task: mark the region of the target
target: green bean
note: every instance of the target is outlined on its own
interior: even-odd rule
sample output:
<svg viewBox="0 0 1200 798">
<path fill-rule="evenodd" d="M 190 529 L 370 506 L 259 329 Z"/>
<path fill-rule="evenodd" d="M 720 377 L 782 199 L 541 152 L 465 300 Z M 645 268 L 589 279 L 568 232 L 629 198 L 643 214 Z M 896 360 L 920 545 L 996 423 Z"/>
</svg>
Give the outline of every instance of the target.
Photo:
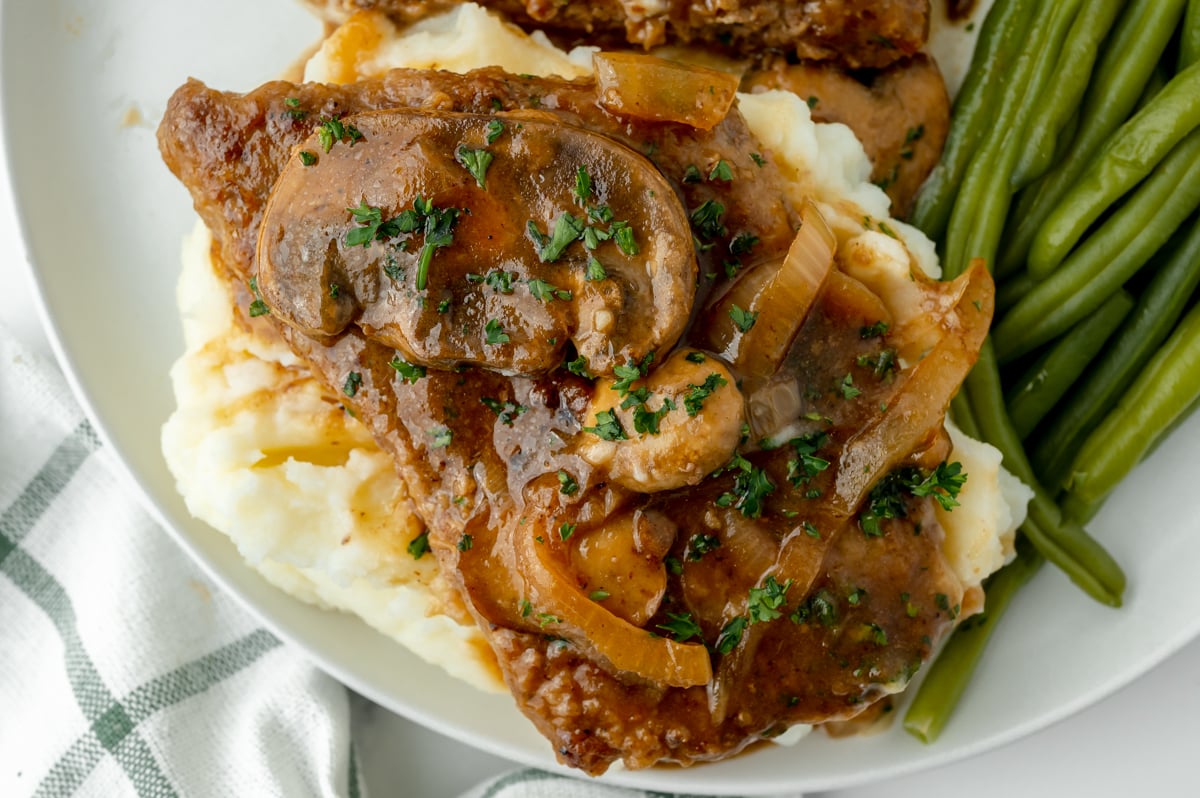
<svg viewBox="0 0 1200 798">
<path fill-rule="evenodd" d="M 1028 257 L 1028 269 L 1035 278 L 1047 276 L 1063 261 L 1092 224 L 1121 197 L 1145 178 L 1182 139 L 1200 126 L 1200 64 L 1195 64 L 1178 74 L 1140 111 L 1119 128 L 1103 149 L 1042 225 L 1035 237 Z"/>
<path fill-rule="evenodd" d="M 996 283 L 996 311 L 997 315 L 1007 312 L 1035 287 L 1037 282 L 1025 272 Z"/>
<path fill-rule="evenodd" d="M 923 742 L 930 743 L 937 739 L 954 710 L 982 655 L 992 634 L 1019 589 L 1029 582 L 1042 566 L 1043 559 L 1026 540 L 1018 540 L 1016 559 L 988 579 L 985 586 L 986 602 L 982 612 L 965 620 L 953 633 L 930 667 L 905 714 L 904 728 Z"/>
<path fill-rule="evenodd" d="M 1035 471 L 1047 487 L 1057 490 L 1066 479 L 1075 456 L 1090 430 L 1098 424 L 1168 336 L 1182 314 L 1189 299 L 1200 284 L 1200 215 L 1194 215 L 1180 230 L 1161 254 L 1162 260 L 1153 277 L 1141 292 L 1136 307 L 1110 345 L 1047 424 L 1030 457 Z"/>
<path fill-rule="evenodd" d="M 965 393 L 960 390 L 951 400 L 950 411 L 951 418 L 955 424 L 963 433 L 972 438 L 979 439 L 980 433 Z"/>
<path fill-rule="evenodd" d="M 1179 59 L 1176 70 L 1181 71 L 1200 60 L 1200 0 L 1190 0 L 1184 18 L 1181 33 Z"/>
<path fill-rule="evenodd" d="M 997 0 L 984 20 L 967 75 L 955 101 L 951 124 L 940 161 L 923 184 L 917 196 L 910 222 L 934 239 L 939 239 L 943 235 L 965 171 L 980 142 L 991 128 L 994 112 L 993 101 L 1022 42 L 1025 21 L 1034 0 Z"/>
<path fill-rule="evenodd" d="M 1053 75 L 1055 42 L 1060 41 L 1082 0 L 1044 0 L 1032 16 L 1026 41 L 1013 66 L 1012 73 L 997 102 L 997 114 L 993 128 L 969 165 L 953 209 L 947 231 L 943 267 L 948 280 L 962 273 L 973 258 L 981 257 L 992 269 L 1012 195 L 1010 177 L 1023 141 L 1023 134 L 1037 104 L 1026 101 L 1026 97 L 1037 97 Z"/>
<path fill-rule="evenodd" d="M 1088 438 L 1076 457 L 1068 491 L 1073 506 L 1093 506 L 1107 495 L 1137 465 L 1175 421 L 1200 398 L 1200 306 L 1195 306 L 1185 317 L 1112 411 Z"/>
<path fill-rule="evenodd" d="M 968 376 L 965 386 L 974 416 L 984 439 L 1001 451 L 1003 466 L 1035 492 L 1029 506 L 1029 519 L 1022 529 L 1041 554 L 1058 567 L 1077 585 L 1096 600 L 1110 606 L 1120 606 L 1126 579 L 1120 567 L 1107 551 L 1077 524 L 1064 523 L 1059 510 L 1050 496 L 1037 480 L 1004 407 L 997 364 L 990 338 L 985 341 L 976 364 Z"/>
<path fill-rule="evenodd" d="M 1110 136 L 1129 116 L 1175 30 L 1186 0 L 1135 0 L 1127 6 L 1103 47 L 1104 51 L 1095 67 L 1083 104 L 1077 133 L 1062 162 L 1030 188 L 1030 200 L 1019 204 L 1017 216 L 1010 222 L 1004 255 L 997 269 L 997 273 L 1006 274 L 1024 267 L 1034 236 L 1042 224 Z"/>
<path fill-rule="evenodd" d="M 1008 412 L 1018 436 L 1023 440 L 1027 438 L 1044 416 L 1058 403 L 1088 366 L 1136 303 L 1127 291 L 1119 290 L 1094 313 L 1062 336 L 1016 383 L 1006 396 Z"/>
<path fill-rule="evenodd" d="M 992 330 L 999 361 L 1006 363 L 1060 335 L 1098 307 L 1157 252 L 1184 220 L 1200 203 L 1200 129 L 1185 138 L 1120 208 L 1072 254 L 1066 263 L 1022 298 Z"/>
<path fill-rule="evenodd" d="M 1014 190 L 1025 186 L 1046 172 L 1052 164 L 1061 135 L 1082 101 L 1102 42 L 1107 35 L 1123 5 L 1123 0 L 1088 0 L 1075 17 L 1057 58 L 1054 80 L 1036 100 L 1039 110 L 1030 125 L 1020 157 L 1011 179 Z"/>
</svg>

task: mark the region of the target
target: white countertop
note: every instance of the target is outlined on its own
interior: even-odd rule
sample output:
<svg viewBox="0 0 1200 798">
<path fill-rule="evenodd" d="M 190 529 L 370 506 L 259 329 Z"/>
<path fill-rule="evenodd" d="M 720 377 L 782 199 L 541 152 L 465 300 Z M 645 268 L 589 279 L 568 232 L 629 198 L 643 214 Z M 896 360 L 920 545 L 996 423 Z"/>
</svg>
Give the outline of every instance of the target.
<svg viewBox="0 0 1200 798">
<path fill-rule="evenodd" d="M 1131 686 L 1052 728 L 996 751 L 940 769 L 872 785 L 824 794 L 833 798 L 870 798 L 967 794 L 975 798 L 1052 795 L 1124 796 L 1129 795 L 1200 796 L 1200 768 L 1192 758 L 1200 748 L 1200 641 L 1195 641 Z M 357 741 L 372 796 L 453 796 L 482 779 L 510 767 L 507 763 L 442 737 L 364 701 L 356 702 Z M 50 356 L 50 344 L 41 326 L 24 264 L 24 253 L 7 190 L 0 195 L 0 319 L 29 347 Z M 7 184 L 7 175 L 0 161 L 0 186 Z"/>
</svg>

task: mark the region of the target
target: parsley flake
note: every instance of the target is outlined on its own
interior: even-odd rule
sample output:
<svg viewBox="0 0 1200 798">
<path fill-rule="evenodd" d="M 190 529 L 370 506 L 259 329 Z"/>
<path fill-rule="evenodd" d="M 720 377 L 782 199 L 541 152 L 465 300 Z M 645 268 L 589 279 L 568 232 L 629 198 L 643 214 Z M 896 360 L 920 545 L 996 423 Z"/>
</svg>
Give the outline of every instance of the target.
<svg viewBox="0 0 1200 798">
<path fill-rule="evenodd" d="M 485 343 L 489 345 L 497 345 L 511 342 L 510 336 L 504 331 L 502 326 L 497 319 L 490 319 L 485 326 Z"/>
<path fill-rule="evenodd" d="M 455 159 L 461 165 L 475 178 L 476 183 L 479 188 L 486 190 L 486 173 L 494 158 L 492 153 L 484 149 L 470 149 L 461 144 L 456 150 Z"/>
<path fill-rule="evenodd" d="M 596 426 L 582 428 L 584 432 L 588 432 L 608 441 L 627 440 L 628 436 L 612 409 L 596 413 Z"/>
<path fill-rule="evenodd" d="M 407 551 L 414 559 L 420 559 L 424 554 L 430 550 L 429 539 L 429 535 L 428 530 L 424 531 L 408 544 Z"/>
<path fill-rule="evenodd" d="M 745 310 L 733 303 L 729 311 L 729 315 L 737 328 L 743 333 L 749 332 L 754 326 L 757 320 L 759 313 Z"/>
<path fill-rule="evenodd" d="M 499 120 L 492 119 L 488 124 L 486 128 L 486 141 L 489 145 L 494 143 L 502 134 L 505 128 L 504 123 Z"/>
<path fill-rule="evenodd" d="M 782 616 L 780 609 L 786 602 L 786 594 L 792 583 L 790 578 L 781 586 L 772 575 L 768 575 L 764 581 L 762 586 L 751 588 L 749 592 L 748 607 L 749 620 L 751 624 L 770 621 Z"/>
<path fill-rule="evenodd" d="M 716 651 L 723 655 L 728 655 L 736 648 L 742 637 L 747 621 L 744 616 L 738 616 L 725 625 L 719 635 L 716 644 Z"/>
<path fill-rule="evenodd" d="M 452 430 L 446 427 L 437 427 L 428 431 L 432 439 L 431 448 L 436 449 L 446 448 L 451 444 L 453 436 Z"/>
<path fill-rule="evenodd" d="M 362 377 L 360 373 L 352 371 L 347 376 L 343 385 L 343 393 L 348 397 L 354 398 L 362 384 Z"/>
<path fill-rule="evenodd" d="M 560 469 L 556 474 L 560 484 L 560 492 L 567 496 L 571 496 L 578 492 L 579 488 L 579 484 L 571 474 L 564 470 Z"/>
<path fill-rule="evenodd" d="M 701 385 L 689 384 L 687 392 L 684 397 L 684 405 L 689 417 L 695 417 L 702 409 L 704 401 L 718 388 L 727 385 L 727 380 L 718 373 L 713 371 Z"/>
<path fill-rule="evenodd" d="M 732 168 L 730 164 L 723 159 L 720 159 L 711 171 L 708 177 L 708 181 L 722 181 L 727 182 L 732 181 L 733 177 Z"/>
<path fill-rule="evenodd" d="M 549 237 L 541 233 L 536 223 L 531 220 L 527 223 L 527 234 L 533 242 L 540 260 L 544 263 L 553 263 L 560 259 L 568 246 L 583 236 L 585 226 L 583 220 L 576 217 L 569 213 L 565 212 L 555 222 L 553 232 Z"/>
<path fill-rule="evenodd" d="M 404 360 L 397 354 L 388 364 L 398 372 L 403 381 L 413 384 L 418 380 L 426 376 L 427 371 L 424 366 L 412 364 Z"/>
<path fill-rule="evenodd" d="M 702 633 L 700 626 L 693 620 L 690 613 L 673 613 L 667 612 L 667 623 L 657 625 L 657 628 L 664 630 L 677 642 L 684 642 L 694 637 L 700 637 Z"/>
</svg>

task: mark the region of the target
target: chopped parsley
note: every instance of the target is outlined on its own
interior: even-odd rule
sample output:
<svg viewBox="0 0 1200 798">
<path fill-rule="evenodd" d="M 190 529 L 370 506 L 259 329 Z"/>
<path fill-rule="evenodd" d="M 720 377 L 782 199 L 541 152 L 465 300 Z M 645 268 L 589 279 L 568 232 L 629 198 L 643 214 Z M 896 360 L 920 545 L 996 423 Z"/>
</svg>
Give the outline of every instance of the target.
<svg viewBox="0 0 1200 798">
<path fill-rule="evenodd" d="M 592 601 L 601 602 L 610 597 L 610 593 L 602 589 L 593 590 L 589 595 L 589 597 Z"/>
<path fill-rule="evenodd" d="M 464 533 L 460 538 L 457 547 L 460 552 L 465 552 L 470 550 L 473 546 L 473 537 L 469 534 Z"/>
<path fill-rule="evenodd" d="M 687 392 L 684 397 L 684 405 L 689 417 L 694 417 L 701 411 L 704 401 L 717 389 L 726 385 L 728 381 L 718 373 L 714 372 L 708 375 L 703 384 L 697 385 L 689 383 Z"/>
<path fill-rule="evenodd" d="M 596 413 L 596 426 L 582 428 L 584 432 L 588 432 L 608 441 L 627 440 L 628 436 L 612 409 Z"/>
<path fill-rule="evenodd" d="M 502 134 L 505 128 L 504 123 L 499 120 L 492 119 L 488 124 L 486 128 L 486 140 L 489 145 L 494 143 Z"/>
<path fill-rule="evenodd" d="M 564 366 L 571 373 L 588 380 L 594 380 L 595 376 L 587 369 L 587 360 L 582 354 L 575 358 L 565 361 Z"/>
<path fill-rule="evenodd" d="M 565 495 L 571 496 L 578 492 L 579 488 L 579 484 L 571 474 L 564 470 L 560 469 L 556 474 L 560 484 L 560 492 Z"/>
<path fill-rule="evenodd" d="M 740 233 L 731 241 L 729 249 L 731 254 L 735 256 L 740 256 L 749 253 L 753 247 L 759 243 L 761 239 L 757 236 L 749 233 Z"/>
<path fill-rule="evenodd" d="M 633 383 L 645 376 L 653 357 L 652 352 L 639 364 L 631 359 L 625 364 L 619 364 L 614 367 L 614 375 L 619 379 L 611 385 L 622 399 L 629 393 Z"/>
<path fill-rule="evenodd" d="M 269 314 L 270 310 L 263 300 L 255 277 L 251 277 L 249 281 L 249 286 L 252 293 L 255 298 L 250 304 L 248 308 L 248 313 L 251 318 Z"/>
<path fill-rule="evenodd" d="M 301 109 L 301 102 L 299 98 L 293 97 L 289 97 L 284 99 L 284 103 L 287 109 L 285 113 L 291 118 L 297 120 L 302 120 L 307 116 L 307 112 Z"/>
<path fill-rule="evenodd" d="M 527 223 L 527 232 L 529 237 L 533 242 L 540 260 L 544 263 L 553 263 L 560 259 L 568 246 L 583 236 L 585 226 L 583 220 L 565 212 L 555 222 L 552 234 L 548 236 L 541 233 L 536 223 L 531 220 Z"/>
<path fill-rule="evenodd" d="M 612 236 L 619 249 L 626 255 L 631 257 L 639 254 L 640 248 L 636 241 L 633 231 L 628 222 L 622 221 L 617 221 L 612 224 Z"/>
<path fill-rule="evenodd" d="M 942 462 L 926 477 L 918 483 L 911 480 L 906 484 L 913 495 L 919 497 L 932 496 L 940 504 L 943 509 L 948 511 L 959 505 L 957 497 L 965 483 L 967 476 L 962 470 L 961 463 L 957 462 L 950 463 Z"/>
<path fill-rule="evenodd" d="M 748 607 L 748 614 L 750 623 L 766 622 L 781 617 L 782 613 L 779 609 L 786 603 L 786 594 L 792 583 L 790 578 L 781 586 L 772 575 L 768 575 L 765 579 L 762 586 L 751 588 L 749 592 Z"/>
<path fill-rule="evenodd" d="M 326 153 L 330 152 L 334 144 L 338 142 L 348 142 L 350 146 L 364 138 L 363 134 L 352 124 L 346 124 L 336 117 L 331 118 L 321 118 L 317 130 L 318 137 L 322 147 Z"/>
<path fill-rule="evenodd" d="M 581 165 L 577 168 L 575 184 L 573 193 L 577 203 L 581 206 L 585 206 L 592 197 L 593 190 L 591 177 L 585 166 Z"/>
<path fill-rule="evenodd" d="M 720 159 L 711 171 L 708 177 L 708 181 L 721 181 L 728 182 L 733 179 L 732 167 L 726 160 Z"/>
<path fill-rule="evenodd" d="M 838 617 L 838 607 L 836 598 L 827 590 L 823 588 L 812 595 L 797 607 L 788 617 L 793 623 L 802 624 L 813 618 L 824 627 L 831 627 L 837 623 Z"/>
<path fill-rule="evenodd" d="M 576 528 L 575 524 L 565 522 L 560 525 L 559 534 L 562 541 L 568 540 L 574 532 Z"/>
<path fill-rule="evenodd" d="M 816 456 L 816 452 L 827 443 L 828 437 L 823 431 L 791 439 L 787 442 L 795 451 L 796 457 L 788 462 L 788 480 L 795 487 L 799 487 L 808 483 L 811 479 L 827 469 L 830 465 L 829 461 Z"/>
<path fill-rule="evenodd" d="M 308 150 L 302 150 L 298 152 L 302 164 L 307 167 L 315 164 L 318 160 L 316 154 Z"/>
<path fill-rule="evenodd" d="M 461 144 L 456 151 L 455 156 L 456 161 L 466 169 L 475 179 L 477 186 L 482 189 L 486 190 L 486 173 L 494 158 L 492 153 L 484 149 L 470 149 Z"/>
<path fill-rule="evenodd" d="M 566 301 L 570 301 L 573 297 L 572 291 L 560 289 L 545 281 L 537 278 L 533 278 L 528 281 L 529 288 L 532 295 L 543 303 L 548 303 L 556 299 Z"/>
<path fill-rule="evenodd" d="M 362 377 L 360 373 L 352 371 L 347 376 L 343 385 L 343 393 L 348 397 L 355 397 L 362 384 Z"/>
<path fill-rule="evenodd" d="M 424 531 L 408 544 L 407 551 L 414 559 L 420 559 L 424 554 L 430 550 L 428 530 Z"/>
<path fill-rule="evenodd" d="M 510 336 L 506 333 L 498 320 L 493 318 L 487 322 L 484 329 L 485 333 L 485 343 L 489 345 L 497 345 L 511 342 Z"/>
<path fill-rule="evenodd" d="M 664 397 L 662 404 L 658 410 L 651 411 L 644 402 L 634 409 L 633 418 L 635 431 L 643 435 L 649 434 L 656 435 L 660 433 L 660 422 L 665 415 L 676 408 L 676 404 L 668 397 Z"/>
<path fill-rule="evenodd" d="M 424 366 L 412 364 L 404 360 L 397 354 L 388 364 L 398 372 L 403 381 L 413 384 L 418 380 L 426 376 L 427 371 Z"/>
<path fill-rule="evenodd" d="M 685 357 L 686 361 L 696 364 L 701 364 L 706 361 L 706 357 L 704 353 L 699 351 L 693 351 L 688 353 Z"/>
<path fill-rule="evenodd" d="M 741 454 L 736 454 L 727 468 L 737 471 L 732 491 L 723 494 L 716 500 L 717 506 L 737 508 L 746 518 L 757 518 L 762 516 L 766 497 L 777 488 L 764 469 L 755 466 Z"/>
<path fill-rule="evenodd" d="M 689 164 L 686 169 L 682 178 L 682 182 L 686 184 L 691 184 L 703 182 L 703 174 L 695 164 Z"/>
<path fill-rule="evenodd" d="M 466 279 L 471 283 L 485 283 L 497 293 L 510 294 L 514 291 L 514 281 L 517 276 L 516 272 L 507 272 L 503 270 L 491 270 L 486 275 L 468 274 Z"/>
<path fill-rule="evenodd" d="M 502 402 L 496 399 L 489 397 L 481 397 L 480 403 L 497 415 L 499 421 L 508 426 L 512 426 L 516 418 L 527 411 L 526 407 L 511 401 L 506 401 Z"/>
<path fill-rule="evenodd" d="M 720 203 L 710 199 L 706 201 L 692 211 L 689 218 L 696 231 L 701 237 L 709 240 L 721 237 L 727 234 L 727 230 L 721 220 L 726 208 Z"/>
<path fill-rule="evenodd" d="M 719 635 L 715 646 L 718 653 L 724 655 L 730 654 L 740 642 L 748 620 L 743 616 L 738 616 L 725 625 Z"/>
<path fill-rule="evenodd" d="M 720 538 L 714 535 L 708 534 L 696 534 L 689 538 L 687 548 L 686 558 L 690 561 L 700 561 L 706 554 L 720 547 Z"/>
<path fill-rule="evenodd" d="M 604 280 L 608 277 L 607 273 L 603 265 L 595 257 L 589 257 L 584 278 L 588 281 L 595 282 Z"/>
<path fill-rule="evenodd" d="M 700 626 L 693 620 L 690 613 L 673 613 L 667 612 L 667 623 L 657 625 L 657 628 L 664 630 L 677 642 L 684 642 L 694 637 L 700 637 L 702 633 Z"/>
<path fill-rule="evenodd" d="M 742 309 L 737 304 L 733 304 L 729 311 L 729 315 L 737 328 L 743 333 L 749 332 L 754 326 L 757 320 L 759 313 Z"/>
<path fill-rule="evenodd" d="M 944 509 L 949 510 L 958 505 L 957 497 L 967 478 L 959 462 L 949 463 L 944 462 L 924 476 L 918 468 L 901 468 L 887 475 L 874 486 L 868 495 L 866 508 L 859 516 L 859 523 L 864 533 L 870 537 L 882 536 L 881 520 L 907 517 L 904 502 L 905 494 L 920 497 L 933 497 Z"/>
<path fill-rule="evenodd" d="M 886 334 L 889 328 L 888 322 L 880 321 L 868 326 L 864 326 L 860 328 L 860 338 L 865 340 L 882 336 Z"/>
<path fill-rule="evenodd" d="M 838 385 L 838 389 L 845 400 L 851 400 L 861 395 L 862 391 L 854 385 L 852 374 L 847 373 Z"/>
<path fill-rule="evenodd" d="M 359 246 L 368 247 L 372 241 L 384 241 L 401 233 L 399 221 L 395 219 L 384 220 L 381 208 L 368 205 L 363 198 L 358 207 L 346 209 L 360 226 L 349 231 L 345 237 L 345 244 L 349 247 Z"/>
<path fill-rule="evenodd" d="M 898 365 L 896 351 L 889 348 L 881 350 L 875 357 L 865 354 L 857 357 L 856 362 L 860 367 L 869 369 L 876 378 L 882 381 L 890 381 L 893 377 Z"/>
<path fill-rule="evenodd" d="M 424 242 L 418 255 L 418 270 L 416 280 L 416 290 L 423 291 L 426 286 L 429 266 L 436 249 L 446 247 L 453 243 L 453 230 L 459 216 L 459 208 L 436 209 L 431 202 L 418 197 L 414 203 L 414 213 L 423 217 L 424 225 Z"/>
<path fill-rule="evenodd" d="M 761 168 L 766 165 L 766 160 L 761 154 L 756 152 L 750 153 L 750 157 L 757 166 Z"/>
</svg>

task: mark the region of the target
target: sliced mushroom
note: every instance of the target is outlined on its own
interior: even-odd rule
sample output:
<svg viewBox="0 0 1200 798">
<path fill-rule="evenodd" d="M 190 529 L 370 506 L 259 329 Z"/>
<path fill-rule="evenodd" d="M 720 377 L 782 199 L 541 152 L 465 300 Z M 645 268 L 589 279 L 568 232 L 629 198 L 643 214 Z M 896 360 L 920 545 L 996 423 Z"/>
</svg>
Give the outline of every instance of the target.
<svg viewBox="0 0 1200 798">
<path fill-rule="evenodd" d="M 745 403 L 728 368 L 716 358 L 696 350 L 680 348 L 645 378 L 629 385 L 627 390 L 619 390 L 607 382 L 598 385 L 585 419 L 596 426 L 584 428 L 578 453 L 594 466 L 604 469 L 612 482 L 639 492 L 658 492 L 696 484 L 729 461 L 741 437 L 745 418 Z"/>
<path fill-rule="evenodd" d="M 572 341 L 593 374 L 611 374 L 615 365 L 670 347 L 682 333 L 692 306 L 697 268 L 687 215 L 669 184 L 645 157 L 609 138 L 535 114 L 485 115 L 394 110 L 351 115 L 319 128 L 295 150 L 275 186 L 264 213 L 256 254 L 257 285 L 273 315 L 309 335 L 333 336 L 356 324 L 368 337 L 397 349 L 412 363 L 443 368 L 472 363 L 508 374 L 541 374 L 561 364 L 567 343 Z"/>
</svg>

